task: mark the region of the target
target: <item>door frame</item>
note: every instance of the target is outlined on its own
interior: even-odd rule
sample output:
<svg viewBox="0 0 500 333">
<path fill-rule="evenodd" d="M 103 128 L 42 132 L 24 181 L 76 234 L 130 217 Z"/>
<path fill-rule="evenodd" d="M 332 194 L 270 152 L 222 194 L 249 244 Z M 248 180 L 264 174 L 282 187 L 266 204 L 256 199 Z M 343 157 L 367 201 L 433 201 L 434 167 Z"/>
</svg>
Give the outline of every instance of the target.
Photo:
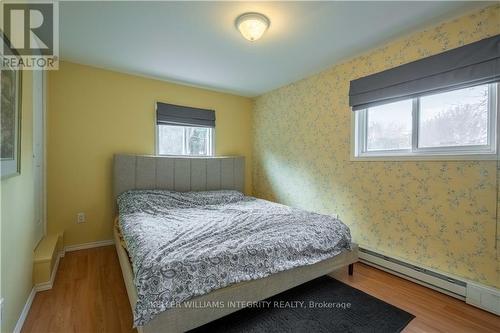
<svg viewBox="0 0 500 333">
<path fill-rule="evenodd" d="M 35 73 L 41 75 L 41 97 L 42 101 L 41 110 L 41 117 L 39 118 L 40 124 L 38 124 L 35 105 L 34 106 L 35 98 L 33 95 L 33 137 L 32 141 L 33 147 L 33 158 L 32 162 L 33 164 L 34 180 L 36 183 L 38 175 L 35 164 L 35 140 L 37 139 L 35 135 L 36 127 L 39 126 L 41 140 L 40 154 L 42 154 L 41 159 L 41 174 L 39 194 L 35 193 L 35 199 L 42 202 L 35 202 L 34 205 L 41 205 L 40 210 L 40 216 L 42 227 L 42 234 L 40 239 L 38 239 L 38 233 L 35 231 L 35 242 L 33 245 L 35 249 L 47 233 L 47 155 L 47 99 L 48 93 L 47 84 L 48 82 L 47 77 L 48 73 L 44 70 L 39 70 L 39 73 Z M 32 84 L 33 82 L 32 90 L 35 94 L 35 85 L 39 82 L 34 78 L 35 72 L 33 75 Z M 38 189 L 34 186 L 35 191 Z"/>
<path fill-rule="evenodd" d="M 42 72 L 42 96 L 43 100 L 42 107 L 42 139 L 43 137 L 42 150 L 43 154 L 42 159 L 42 189 L 41 193 L 42 197 L 42 209 L 43 237 L 47 236 L 47 143 L 47 117 L 48 83 L 48 72 L 44 70 Z"/>
</svg>

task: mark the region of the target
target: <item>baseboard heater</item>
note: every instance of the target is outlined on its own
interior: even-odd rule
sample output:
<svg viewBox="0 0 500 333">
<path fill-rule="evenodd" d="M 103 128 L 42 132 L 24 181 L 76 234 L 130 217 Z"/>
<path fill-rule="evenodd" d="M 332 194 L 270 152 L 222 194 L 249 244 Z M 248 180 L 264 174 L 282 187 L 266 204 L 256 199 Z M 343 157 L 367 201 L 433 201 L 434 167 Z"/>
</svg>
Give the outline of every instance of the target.
<svg viewBox="0 0 500 333">
<path fill-rule="evenodd" d="M 500 291 L 497 289 L 448 276 L 444 274 L 411 264 L 407 262 L 394 258 L 360 247 L 359 250 L 359 258 L 361 262 L 380 269 L 435 290 L 456 298 L 475 306 L 498 315 L 500 314 Z"/>
<path fill-rule="evenodd" d="M 383 270 L 433 289 L 454 297 L 459 299 L 465 301 L 466 297 L 466 293 L 467 283 L 427 269 L 393 258 L 381 254 L 364 248 L 359 248 L 359 252 L 360 261 Z"/>
</svg>

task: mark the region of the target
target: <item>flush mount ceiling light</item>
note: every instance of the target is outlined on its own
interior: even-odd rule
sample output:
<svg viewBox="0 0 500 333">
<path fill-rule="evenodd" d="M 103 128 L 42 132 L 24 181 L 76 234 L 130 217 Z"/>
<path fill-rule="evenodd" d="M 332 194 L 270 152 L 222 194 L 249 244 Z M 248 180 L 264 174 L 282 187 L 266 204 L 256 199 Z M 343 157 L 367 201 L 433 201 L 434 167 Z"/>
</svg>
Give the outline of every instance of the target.
<svg viewBox="0 0 500 333">
<path fill-rule="evenodd" d="M 252 12 L 241 14 L 236 20 L 235 23 L 236 27 L 240 32 L 244 38 L 252 42 L 257 40 L 261 38 L 270 25 L 270 21 L 265 15 L 258 13 Z"/>
</svg>

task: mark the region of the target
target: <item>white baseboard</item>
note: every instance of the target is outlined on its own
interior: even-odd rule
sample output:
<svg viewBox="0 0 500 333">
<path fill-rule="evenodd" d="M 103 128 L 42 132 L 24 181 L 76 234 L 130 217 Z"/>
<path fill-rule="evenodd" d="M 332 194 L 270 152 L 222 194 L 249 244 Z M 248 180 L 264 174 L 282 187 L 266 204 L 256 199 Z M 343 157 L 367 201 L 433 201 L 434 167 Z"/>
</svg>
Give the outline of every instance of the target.
<svg viewBox="0 0 500 333">
<path fill-rule="evenodd" d="M 500 290 L 495 288 L 488 287 L 474 283 L 470 282 L 467 285 L 467 290 L 466 303 L 470 304 L 496 314 L 496 315 L 500 315 Z"/>
<path fill-rule="evenodd" d="M 35 285 L 35 290 L 38 292 L 52 289 L 56 274 L 58 269 L 59 263 L 61 258 L 64 257 L 66 252 L 68 252 L 98 247 L 111 245 L 115 244 L 113 240 L 106 240 L 102 241 L 98 241 L 94 242 L 75 245 L 67 246 L 60 252 L 57 256 L 56 262 L 51 273 L 50 281 L 38 284 Z"/>
<path fill-rule="evenodd" d="M 424 286 L 464 301 L 466 294 L 466 284 L 465 282 L 447 274 L 419 266 L 415 263 L 411 263 L 406 260 L 371 250 L 368 254 L 365 249 L 361 249 L 359 255 L 360 261 L 369 265 Z"/>
<path fill-rule="evenodd" d="M 108 239 L 110 240 L 105 240 L 80 244 L 67 246 L 64 248 L 64 252 L 68 252 L 93 248 L 99 247 L 112 245 L 114 244 L 114 240 L 112 239 Z"/>
<path fill-rule="evenodd" d="M 20 333 L 22 329 L 24 322 L 25 321 L 31 307 L 33 300 L 35 296 L 36 292 L 35 288 L 32 288 L 32 289 L 24 306 L 19 318 L 13 331 L 13 333 Z"/>
<path fill-rule="evenodd" d="M 68 252 L 99 247 L 106 246 L 114 244 L 114 240 L 103 240 L 105 241 L 100 241 L 81 244 L 76 245 L 66 246 L 57 256 L 56 262 L 51 273 L 50 281 L 44 283 L 36 284 L 32 289 L 24 306 L 13 332 L 16 333 L 20 333 L 22 329 L 24 323 L 31 307 L 32 303 L 37 292 L 44 291 L 52 289 L 58 269 L 59 263 L 61 258 L 64 257 L 66 252 Z"/>
<path fill-rule="evenodd" d="M 469 304 L 487 311 L 500 315 L 500 290 L 492 287 L 487 286 L 447 273 L 424 267 L 406 260 L 371 250 L 361 249 L 359 255 L 360 261 L 377 268 L 411 281 L 464 301 Z"/>
<path fill-rule="evenodd" d="M 58 255 L 57 253 L 57 258 L 51 273 L 50 280 L 47 282 L 36 284 L 34 287 L 36 291 L 36 292 L 48 290 L 52 289 L 58 269 L 59 263 L 61 258 L 64 257 L 64 251 L 61 251 Z"/>
</svg>

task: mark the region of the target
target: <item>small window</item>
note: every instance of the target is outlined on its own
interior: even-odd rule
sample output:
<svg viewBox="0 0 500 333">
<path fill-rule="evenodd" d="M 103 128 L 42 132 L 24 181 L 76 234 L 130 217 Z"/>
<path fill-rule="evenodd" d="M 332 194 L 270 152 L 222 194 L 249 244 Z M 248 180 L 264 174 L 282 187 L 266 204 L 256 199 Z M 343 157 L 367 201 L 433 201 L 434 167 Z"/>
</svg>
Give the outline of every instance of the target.
<svg viewBox="0 0 500 333">
<path fill-rule="evenodd" d="M 214 142 L 216 119 L 214 110 L 157 102 L 156 105 L 156 153 L 160 155 L 211 156 L 215 155 Z"/>
<path fill-rule="evenodd" d="M 471 155 L 488 155 L 494 158 L 497 147 L 497 108 L 498 84 L 494 83 L 450 91 L 376 106 L 355 112 L 354 145 L 354 156 L 361 159 L 365 158 L 384 159 L 384 157 L 409 157 L 420 158 L 424 156 L 430 158 L 440 156 L 459 158 Z"/>
<path fill-rule="evenodd" d="M 157 149 L 159 155 L 178 155 L 201 156 L 210 156 L 214 155 L 214 129 L 210 127 L 197 127 L 185 126 L 167 125 L 159 124 L 157 127 L 158 134 L 157 141 L 158 146 Z"/>
</svg>

